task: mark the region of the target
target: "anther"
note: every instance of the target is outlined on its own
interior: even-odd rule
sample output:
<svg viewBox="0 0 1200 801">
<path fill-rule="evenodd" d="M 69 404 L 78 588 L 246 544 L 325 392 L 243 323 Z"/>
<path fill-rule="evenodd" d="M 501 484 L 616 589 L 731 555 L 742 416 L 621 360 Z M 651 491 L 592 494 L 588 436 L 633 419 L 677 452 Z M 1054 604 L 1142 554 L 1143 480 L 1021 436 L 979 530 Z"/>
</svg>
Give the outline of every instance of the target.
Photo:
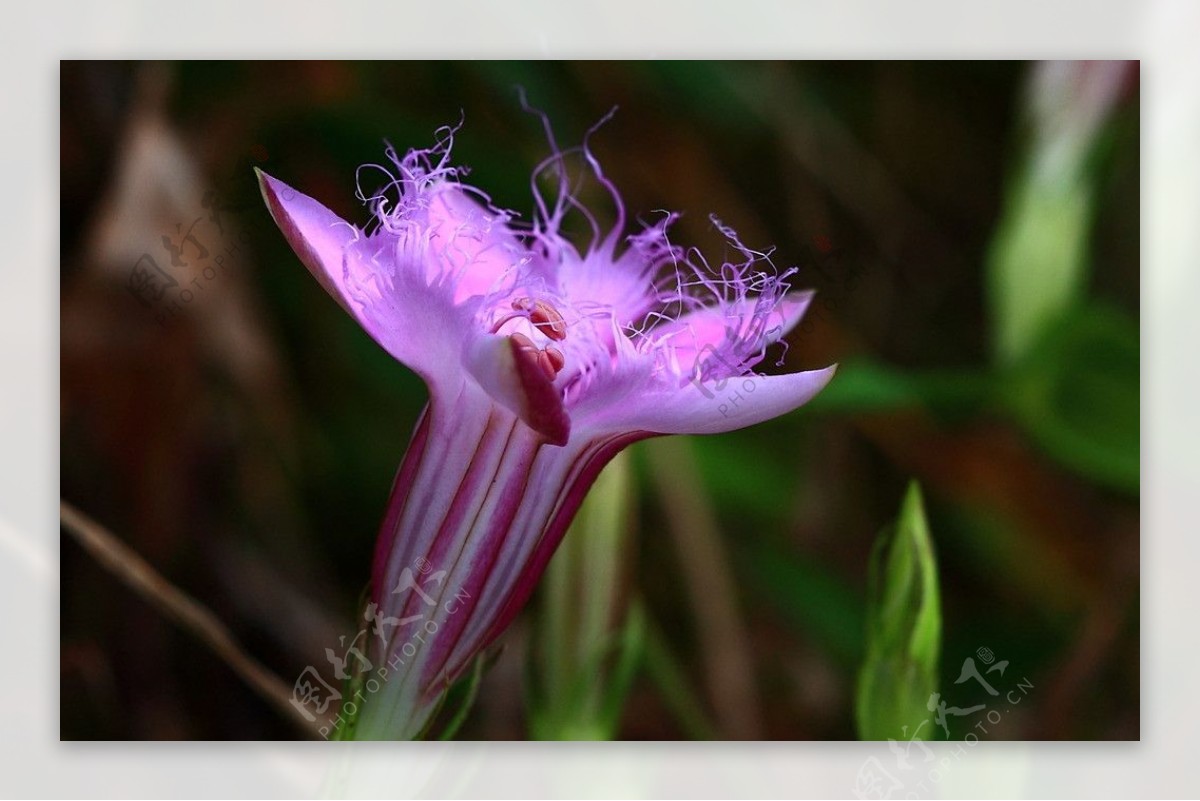
<svg viewBox="0 0 1200 801">
<path fill-rule="evenodd" d="M 565 358 L 561 352 L 552 346 L 547 346 L 543 352 L 550 364 L 555 374 L 561 370 L 565 364 Z"/>
<path fill-rule="evenodd" d="M 514 310 L 526 312 L 531 323 L 543 334 L 556 341 L 563 341 L 566 337 L 567 327 L 564 319 L 555 307 L 544 301 L 523 297 L 515 299 L 512 303 Z"/>
<path fill-rule="evenodd" d="M 537 354 L 537 361 L 538 365 L 546 376 L 548 380 L 553 381 L 566 362 L 561 352 L 549 346 Z"/>
</svg>

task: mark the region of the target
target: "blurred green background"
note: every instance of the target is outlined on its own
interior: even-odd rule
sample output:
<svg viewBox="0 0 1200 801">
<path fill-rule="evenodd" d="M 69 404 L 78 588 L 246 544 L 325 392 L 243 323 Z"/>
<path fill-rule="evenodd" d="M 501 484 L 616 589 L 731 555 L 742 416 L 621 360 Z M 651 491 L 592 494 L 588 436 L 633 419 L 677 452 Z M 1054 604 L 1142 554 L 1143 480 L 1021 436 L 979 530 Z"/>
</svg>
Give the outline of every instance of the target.
<svg viewBox="0 0 1200 801">
<path fill-rule="evenodd" d="M 251 167 L 258 166 L 359 222 L 366 218 L 354 196 L 356 167 L 383 160 L 384 139 L 400 150 L 431 145 L 435 127 L 465 119 L 453 155 L 499 206 L 530 213 L 529 172 L 548 152 L 538 119 L 520 109 L 516 86 L 551 117 L 560 143 L 571 146 L 614 105 L 620 109 L 591 142 L 632 213 L 648 220 L 658 208 L 685 212 L 673 239 L 722 255 L 710 211 L 783 266 L 800 267 L 792 286 L 819 290 L 807 319 L 759 368 L 774 373 L 841 363 L 836 379 L 812 405 L 778 420 L 727 435 L 639 443 L 623 466 L 624 529 L 605 598 L 638 655 L 619 675 L 606 736 L 636 738 L 854 739 L 856 680 L 868 651 L 868 565 L 876 538 L 896 520 L 910 480 L 919 481 L 940 584 L 941 661 L 933 686 L 962 709 L 980 702 L 980 690 L 956 683 L 964 660 L 986 648 L 1033 687 L 985 739 L 1136 739 L 1139 735 L 1139 103 L 1137 64 L 604 62 L 61 64 L 61 496 L 103 523 L 228 624 L 247 649 L 288 684 L 354 625 L 388 488 L 426 394 L 420 382 L 373 343 L 302 268 L 261 206 Z M 62 540 L 61 733 L 62 739 L 253 739 L 303 736 L 212 654 L 119 584 L 69 538 Z M 539 596 L 506 636 L 457 737 L 491 739 L 560 735 L 544 665 L 546 634 L 583 631 L 547 617 L 548 599 Z M 170 288 L 154 299 L 131 290 L 131 271 L 147 253 Z M 612 213 L 594 185 L 582 193 L 603 219 Z M 956 738 L 976 723 L 965 716 L 949 722 Z"/>
</svg>

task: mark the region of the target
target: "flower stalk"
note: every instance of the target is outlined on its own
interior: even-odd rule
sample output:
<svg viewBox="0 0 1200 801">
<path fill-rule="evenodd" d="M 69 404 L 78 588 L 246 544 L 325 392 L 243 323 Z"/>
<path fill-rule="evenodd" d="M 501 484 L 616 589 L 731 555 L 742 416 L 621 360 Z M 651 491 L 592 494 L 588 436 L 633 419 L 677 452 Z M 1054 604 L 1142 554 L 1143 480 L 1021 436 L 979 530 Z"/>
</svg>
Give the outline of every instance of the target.
<svg viewBox="0 0 1200 801">
<path fill-rule="evenodd" d="M 640 611 L 628 602 L 626 588 L 635 489 L 628 450 L 617 455 L 598 477 L 548 567 L 542 583 L 532 656 L 537 691 L 530 694 L 530 727 L 533 738 L 541 740 L 606 740 L 614 738 L 624 698 L 641 655 L 643 627 Z"/>
</svg>

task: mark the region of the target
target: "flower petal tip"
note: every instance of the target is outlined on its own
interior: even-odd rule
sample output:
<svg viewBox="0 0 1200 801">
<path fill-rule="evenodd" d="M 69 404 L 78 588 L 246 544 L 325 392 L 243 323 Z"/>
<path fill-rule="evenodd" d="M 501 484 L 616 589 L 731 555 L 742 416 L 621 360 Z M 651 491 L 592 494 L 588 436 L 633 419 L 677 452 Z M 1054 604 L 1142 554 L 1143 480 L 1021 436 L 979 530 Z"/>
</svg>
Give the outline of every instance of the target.
<svg viewBox="0 0 1200 801">
<path fill-rule="evenodd" d="M 353 314 L 344 283 L 344 260 L 347 247 L 359 238 L 358 230 L 319 202 L 255 167 L 261 192 L 270 213 L 289 244 L 305 266 L 337 302 Z"/>
</svg>

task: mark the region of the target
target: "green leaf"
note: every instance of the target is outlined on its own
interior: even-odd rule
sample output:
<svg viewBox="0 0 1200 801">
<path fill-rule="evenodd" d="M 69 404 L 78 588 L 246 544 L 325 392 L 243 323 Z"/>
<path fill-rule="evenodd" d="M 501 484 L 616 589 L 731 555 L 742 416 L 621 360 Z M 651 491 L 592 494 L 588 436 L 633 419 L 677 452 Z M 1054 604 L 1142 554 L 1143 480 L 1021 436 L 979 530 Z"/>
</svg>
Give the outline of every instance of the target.
<svg viewBox="0 0 1200 801">
<path fill-rule="evenodd" d="M 447 741 L 453 738 L 467 718 L 474 704 L 486 665 L 486 658 L 481 655 L 476 658 L 470 675 L 464 680 L 460 680 L 462 698 L 455 711 L 453 716 L 437 738 L 442 741 Z"/>
<path fill-rule="evenodd" d="M 907 374 L 884 365 L 866 360 L 856 360 L 840 364 L 835 379 L 808 404 L 809 411 L 855 413 L 887 411 L 919 405 L 922 400 L 917 382 Z"/>
<path fill-rule="evenodd" d="M 640 605 L 635 603 L 630 606 L 620 641 L 617 645 L 618 654 L 604 695 L 599 718 L 602 729 L 608 736 L 604 739 L 612 739 L 617 733 L 624 704 L 644 655 L 646 632 L 646 617 Z"/>
<path fill-rule="evenodd" d="M 941 612 L 936 560 L 918 483 L 911 482 L 895 525 L 884 532 L 877 541 L 870 561 L 866 654 L 859 676 L 856 703 L 856 715 L 859 737 L 864 740 L 909 740 L 916 735 L 922 722 L 928 719 L 927 701 L 936 688 L 941 647 Z"/>
<path fill-rule="evenodd" d="M 1069 468 L 1109 488 L 1136 494 L 1140 484 L 1140 373 L 1139 330 L 1136 322 L 1115 309 L 1093 304 L 1073 311 L 1049 329 L 1026 360 L 1015 370 L 1003 397 L 1008 408 L 1042 449 Z"/>
<path fill-rule="evenodd" d="M 855 665 L 862 654 L 859 632 L 863 629 L 863 608 L 858 594 L 829 567 L 806 559 L 766 543 L 747 540 L 735 544 L 735 558 L 741 562 L 739 572 L 751 578 L 748 586 L 793 623 L 826 648 L 845 665 Z"/>
<path fill-rule="evenodd" d="M 703 478 L 703 489 L 718 509 L 737 509 L 740 515 L 748 512 L 778 519 L 786 515 L 788 508 L 777 501 L 793 492 L 794 468 L 788 457 L 795 454 L 787 451 L 789 439 L 775 435 L 773 439 L 767 436 L 770 426 L 762 426 L 763 431 L 747 432 L 741 437 L 695 437 L 691 442 L 697 465 Z"/>
<path fill-rule="evenodd" d="M 995 382 L 990 375 L 982 372 L 965 370 L 941 370 L 910 373 L 867 359 L 857 358 L 840 363 L 835 379 L 807 405 L 808 412 L 845 413 L 851 414 L 885 412 L 914 407 L 926 407 L 944 411 L 973 410 L 986 402 Z"/>
<path fill-rule="evenodd" d="M 1010 193 L 1005 213 L 998 227 L 989 252 L 987 269 L 995 351 L 1001 363 L 1011 364 L 1025 355 L 1046 327 L 1082 296 L 1087 264 L 1087 239 L 1092 216 L 1093 194 L 1091 182 L 1082 176 L 1056 174 L 1048 179 L 1040 178 L 1031 157 Z"/>
<path fill-rule="evenodd" d="M 658 687 L 663 701 L 689 739 L 704 741 L 717 739 L 716 728 L 705 710 L 705 706 L 689 680 L 684 669 L 668 645 L 666 635 L 643 610 L 642 621 L 645 631 L 643 643 L 645 667 L 648 677 Z"/>
</svg>

